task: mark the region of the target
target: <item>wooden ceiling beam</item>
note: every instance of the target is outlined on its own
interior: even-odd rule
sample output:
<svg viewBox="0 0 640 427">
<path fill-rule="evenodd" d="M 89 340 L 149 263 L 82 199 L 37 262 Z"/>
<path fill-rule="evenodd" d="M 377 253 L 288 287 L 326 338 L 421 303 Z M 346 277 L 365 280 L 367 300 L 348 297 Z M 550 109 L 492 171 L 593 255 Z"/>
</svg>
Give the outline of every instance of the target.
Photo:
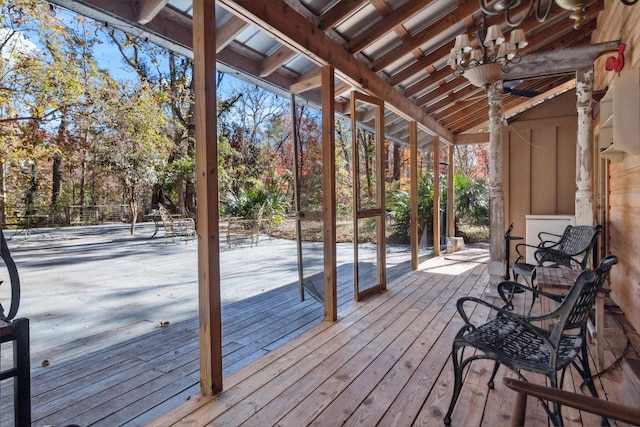
<svg viewBox="0 0 640 427">
<path fill-rule="evenodd" d="M 357 59 L 309 21 L 297 13 L 284 0 L 271 0 L 267 2 L 258 0 L 218 0 L 219 4 L 245 20 L 268 32 L 285 44 L 320 64 L 333 66 L 341 79 L 346 81 L 368 93 L 383 100 L 389 107 L 401 113 L 407 118 L 418 122 L 420 126 L 438 135 L 447 142 L 452 141 L 453 134 L 429 116 L 421 109 L 388 84 L 385 80 L 370 70 L 367 65 Z"/>
<path fill-rule="evenodd" d="M 486 95 L 484 89 L 472 86 L 468 86 L 464 97 L 455 95 L 432 104 L 427 107 L 427 111 L 436 116 L 441 121 L 453 115 L 459 114 L 462 109 L 468 107 L 470 103 L 474 103 L 475 99 L 480 97 L 484 100 Z"/>
<path fill-rule="evenodd" d="M 137 22 L 144 25 L 152 21 L 155 17 L 164 7 L 168 2 L 168 0 L 139 0 L 138 7 L 139 9 Z"/>
<path fill-rule="evenodd" d="M 578 69 L 583 69 L 593 66 L 593 61 L 600 55 L 607 52 L 617 50 L 620 44 L 619 40 L 581 47 L 568 49 L 564 49 L 523 56 L 521 62 L 515 65 L 506 73 L 502 74 L 503 80 L 518 80 L 533 77 L 548 76 L 571 73 Z"/>
<path fill-rule="evenodd" d="M 427 89 L 434 84 L 439 81 L 445 80 L 453 74 L 453 70 L 447 65 L 441 68 L 441 69 L 429 74 L 428 76 L 405 89 L 405 96 L 410 97 L 414 96 Z"/>
<path fill-rule="evenodd" d="M 427 27 L 419 31 L 408 40 L 404 41 L 401 46 L 397 46 L 396 48 L 392 48 L 387 52 L 379 57 L 371 61 L 370 67 L 376 72 L 380 71 L 392 63 L 406 55 L 409 51 L 417 48 L 423 45 L 453 25 L 469 17 L 479 10 L 478 2 L 473 0 L 459 0 L 457 8 L 452 12 L 443 16 Z"/>
<path fill-rule="evenodd" d="M 349 43 L 349 51 L 353 54 L 359 53 L 368 46 L 376 41 L 386 34 L 393 30 L 396 26 L 400 25 L 410 18 L 416 13 L 433 3 L 436 0 L 410 0 L 402 6 L 376 23 L 352 39 Z"/>
<path fill-rule="evenodd" d="M 334 26 L 363 4 L 366 0 L 341 0 L 320 16 L 318 26 L 319 29 L 324 31 Z"/>
<path fill-rule="evenodd" d="M 489 136 L 490 136 L 489 132 L 480 132 L 476 133 L 464 134 L 459 134 L 455 135 L 454 141 L 454 145 L 461 145 L 482 144 L 489 143 Z"/>
<path fill-rule="evenodd" d="M 100 22 L 129 33 L 138 35 L 144 32 L 144 36 L 151 42 L 193 59 L 193 47 L 192 20 L 171 8 L 164 7 L 150 22 L 143 26 L 137 23 L 140 16 L 137 10 L 137 1 L 83 0 L 50 0 L 55 4 Z"/>
<path fill-rule="evenodd" d="M 465 79 L 457 78 L 442 84 L 436 89 L 421 96 L 416 99 L 416 104 L 422 106 L 427 104 L 431 100 L 437 99 L 439 97 L 452 91 L 457 97 L 462 96 L 467 96 L 478 88 L 472 85 Z"/>
<path fill-rule="evenodd" d="M 243 31 L 248 25 L 245 21 L 233 15 L 232 15 L 230 19 L 226 22 L 217 30 L 216 37 L 216 52 L 219 53 L 231 43 L 239 33 Z"/>
<path fill-rule="evenodd" d="M 352 90 L 352 85 L 347 82 L 343 81 L 341 81 L 335 85 L 335 95 L 338 96 L 348 91 Z"/>
<path fill-rule="evenodd" d="M 274 52 L 272 54 L 265 58 L 261 65 L 260 77 L 265 77 L 278 70 L 285 63 L 297 55 L 297 53 L 288 47 L 284 45 L 282 45 Z"/>
<path fill-rule="evenodd" d="M 307 76 L 303 79 L 298 80 L 289 87 L 289 92 L 293 94 L 298 94 L 306 92 L 306 91 L 320 87 L 322 83 L 322 77 L 320 68 L 314 68 L 314 74 Z"/>
<path fill-rule="evenodd" d="M 442 58 L 449 55 L 450 52 L 454 45 L 454 41 L 449 40 L 426 55 L 418 59 L 417 60 L 393 75 L 389 79 L 389 83 L 394 86 L 396 86 L 420 72 L 426 69 L 436 63 L 442 62 Z M 433 58 L 439 58 L 436 60 Z"/>
</svg>

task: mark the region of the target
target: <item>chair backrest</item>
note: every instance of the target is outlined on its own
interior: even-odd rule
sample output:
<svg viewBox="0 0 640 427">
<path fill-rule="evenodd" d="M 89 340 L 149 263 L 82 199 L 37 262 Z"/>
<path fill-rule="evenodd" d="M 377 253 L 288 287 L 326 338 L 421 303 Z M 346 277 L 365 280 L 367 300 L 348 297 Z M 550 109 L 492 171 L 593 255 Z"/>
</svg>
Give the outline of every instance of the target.
<svg viewBox="0 0 640 427">
<path fill-rule="evenodd" d="M 163 204 L 158 204 L 159 208 L 159 212 L 163 222 L 166 223 L 170 223 L 171 221 L 171 217 L 169 212 Z"/>
<path fill-rule="evenodd" d="M 12 258 L 3 233 L 0 228 L 0 256 L 4 262 L 9 274 L 11 293 L 10 307 L 8 313 L 5 315 L 3 306 L 0 303 L 0 320 L 11 321 L 17 313 L 19 307 L 20 297 L 20 282 L 17 268 L 15 263 Z"/>
<path fill-rule="evenodd" d="M 594 227 L 585 225 L 577 226 L 568 225 L 560 239 L 556 244 L 548 248 L 537 251 L 536 257 L 541 265 L 544 261 L 550 261 L 556 264 L 571 267 L 573 262 L 577 264 L 583 269 L 585 268 L 591 251 L 601 230 L 600 224 Z"/>
<path fill-rule="evenodd" d="M 586 270 L 581 273 L 561 304 L 557 309 L 558 319 L 551 336 L 551 341 L 559 340 L 565 330 L 579 328 L 586 324 L 589 312 L 592 308 L 597 294 L 604 283 L 609 273 L 612 266 L 618 262 L 617 257 L 611 255 L 604 258 L 596 270 Z"/>
</svg>

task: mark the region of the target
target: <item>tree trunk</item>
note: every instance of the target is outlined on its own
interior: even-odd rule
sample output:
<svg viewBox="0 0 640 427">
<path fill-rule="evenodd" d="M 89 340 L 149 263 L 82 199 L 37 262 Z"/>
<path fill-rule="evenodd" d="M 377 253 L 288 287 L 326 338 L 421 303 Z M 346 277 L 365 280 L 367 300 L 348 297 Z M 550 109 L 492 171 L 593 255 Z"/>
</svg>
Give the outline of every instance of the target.
<svg viewBox="0 0 640 427">
<path fill-rule="evenodd" d="M 400 178 L 402 162 L 402 151 L 400 145 L 401 144 L 393 143 L 393 171 L 392 180 L 397 182 Z"/>
<path fill-rule="evenodd" d="M 134 186 L 129 186 L 129 204 L 131 212 L 131 225 L 130 232 L 132 235 L 134 234 L 137 217 L 138 203 L 136 195 L 137 193 Z"/>
<path fill-rule="evenodd" d="M 62 154 L 61 149 L 65 144 L 65 136 L 67 128 L 66 109 L 62 109 L 62 117 L 58 129 L 56 140 L 57 149 L 54 153 L 52 161 L 52 181 L 51 204 L 51 210 L 50 214 L 53 219 L 58 220 L 59 212 L 58 200 L 60 196 L 62 176 L 61 170 L 63 157 Z"/>
</svg>

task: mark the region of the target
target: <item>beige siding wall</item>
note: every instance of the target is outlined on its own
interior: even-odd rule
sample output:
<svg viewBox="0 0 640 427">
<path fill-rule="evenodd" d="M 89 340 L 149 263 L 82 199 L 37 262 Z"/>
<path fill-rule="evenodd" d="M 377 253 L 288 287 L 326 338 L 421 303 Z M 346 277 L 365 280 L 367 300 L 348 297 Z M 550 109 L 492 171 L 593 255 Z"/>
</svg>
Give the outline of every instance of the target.
<svg viewBox="0 0 640 427">
<path fill-rule="evenodd" d="M 609 252 L 618 256 L 621 262 L 611 272 L 612 297 L 621 307 L 636 329 L 640 331 L 640 155 L 632 155 L 626 154 L 622 162 L 611 162 L 608 168 L 608 179 L 603 197 L 608 203 L 608 207 L 605 211 L 608 221 L 605 234 Z M 626 64 L 623 71 L 640 67 L 640 4 L 630 7 L 623 6 L 618 0 L 606 0 L 605 9 L 598 18 L 598 29 L 594 35 L 593 43 L 614 40 L 620 40 L 627 45 L 625 53 Z M 616 55 L 612 53 L 601 57 L 595 62 L 595 89 L 605 89 L 616 80 L 616 73 L 604 70 L 604 63 L 607 57 Z M 640 133 L 635 133 L 635 143 L 640 144 Z M 640 99 L 628 99 L 623 102 L 638 103 Z M 606 168 L 602 173 L 603 179 L 607 178 Z M 601 188 L 603 183 L 596 183 L 596 188 Z"/>
<path fill-rule="evenodd" d="M 577 125 L 576 96 L 574 91 L 570 91 L 522 114 L 503 129 L 503 136 L 505 183 L 505 224 L 514 223 L 513 235 L 525 236 L 525 214 L 543 215 L 573 215 L 575 210 L 575 194 L 576 190 L 575 173 Z"/>
</svg>

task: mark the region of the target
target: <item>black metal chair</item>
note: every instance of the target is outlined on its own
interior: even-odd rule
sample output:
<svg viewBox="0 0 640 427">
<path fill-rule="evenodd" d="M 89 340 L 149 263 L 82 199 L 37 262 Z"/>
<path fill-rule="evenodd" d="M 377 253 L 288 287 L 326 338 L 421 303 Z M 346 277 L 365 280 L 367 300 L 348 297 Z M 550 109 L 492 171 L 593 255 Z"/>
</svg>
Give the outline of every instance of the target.
<svg viewBox="0 0 640 427">
<path fill-rule="evenodd" d="M 0 228 L 0 256 L 8 272 L 11 289 L 11 297 L 9 309 L 6 314 L 3 307 L 0 303 L 0 343 L 11 342 L 13 346 L 13 367 L 0 372 L 0 381 L 14 377 L 14 424 L 18 427 L 31 426 L 30 367 L 29 330 L 29 320 L 25 318 L 14 319 L 19 307 L 20 293 L 20 283 L 17 268 L 12 258 L 3 233 Z"/>
<path fill-rule="evenodd" d="M 540 243 L 536 246 L 524 243 L 517 244 L 515 249 L 518 255 L 512 269 L 514 276 L 514 281 L 518 281 L 518 276 L 523 276 L 528 286 L 537 290 L 535 283 L 536 266 L 546 265 L 563 266 L 584 270 L 587 265 L 593 248 L 601 231 L 601 226 L 574 226 L 568 225 L 562 235 L 545 232 L 538 233 Z M 525 261 L 526 253 L 526 248 L 535 248 L 534 256 L 536 263 L 532 264 Z M 534 292 L 532 296 L 531 308 L 538 294 Z"/>
<path fill-rule="evenodd" d="M 573 365 L 582 377 L 593 396 L 597 398 L 597 392 L 593 383 L 589 366 L 586 341 L 586 323 L 597 293 L 604 282 L 612 266 L 618 262 L 615 256 L 604 257 L 598 269 L 583 271 L 557 309 L 541 316 L 522 316 L 477 298 L 467 297 L 458 300 L 457 308 L 465 323 L 464 327 L 458 332 L 453 343 L 451 356 L 454 370 L 454 387 L 450 406 L 444 418 L 445 425 L 451 425 L 451 417 L 463 384 L 463 372 L 466 366 L 474 360 L 483 359 L 495 360 L 495 365 L 488 385 L 491 390 L 494 385 L 494 378 L 501 364 L 514 371 L 521 380 L 526 380 L 522 371 L 544 374 L 553 388 L 561 388 L 567 367 Z M 465 311 L 465 307 L 468 303 L 484 305 L 497 312 L 497 316 L 483 325 L 477 326 L 473 325 Z M 543 406 L 554 425 L 562 425 L 562 417 L 559 404 L 554 403 L 551 407 L 542 401 Z M 555 324 L 550 332 L 534 324 L 545 320 L 554 320 Z M 465 358 L 463 353 L 467 347 L 477 350 L 471 355 Z M 518 284 L 524 289 L 532 291 L 531 288 Z M 499 291 L 504 292 L 500 285 L 506 286 L 504 282 L 499 285 Z"/>
</svg>

